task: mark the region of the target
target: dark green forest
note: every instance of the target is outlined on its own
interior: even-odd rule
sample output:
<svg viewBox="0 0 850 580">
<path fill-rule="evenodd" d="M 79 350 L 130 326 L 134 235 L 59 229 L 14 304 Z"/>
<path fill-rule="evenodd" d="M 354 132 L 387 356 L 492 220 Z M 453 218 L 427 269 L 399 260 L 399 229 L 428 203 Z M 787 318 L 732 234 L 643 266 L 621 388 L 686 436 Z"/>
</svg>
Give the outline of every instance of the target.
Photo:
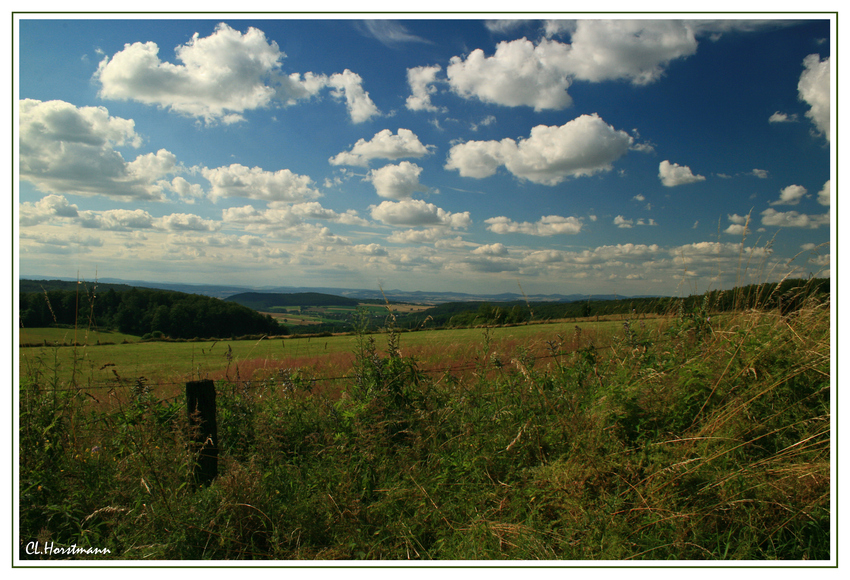
<svg viewBox="0 0 850 580">
<path fill-rule="evenodd" d="M 54 289 L 37 292 L 20 292 L 20 326 L 27 328 L 58 326 L 76 326 L 102 330 L 113 330 L 132 335 L 189 339 L 194 337 L 209 338 L 224 338 L 263 334 L 276 335 L 287 334 L 287 330 L 276 322 L 273 318 L 241 305 L 206 296 L 163 290 L 133 287 L 118 291 L 113 287 L 104 290 L 98 287 L 72 283 L 76 288 L 66 290 Z"/>
</svg>

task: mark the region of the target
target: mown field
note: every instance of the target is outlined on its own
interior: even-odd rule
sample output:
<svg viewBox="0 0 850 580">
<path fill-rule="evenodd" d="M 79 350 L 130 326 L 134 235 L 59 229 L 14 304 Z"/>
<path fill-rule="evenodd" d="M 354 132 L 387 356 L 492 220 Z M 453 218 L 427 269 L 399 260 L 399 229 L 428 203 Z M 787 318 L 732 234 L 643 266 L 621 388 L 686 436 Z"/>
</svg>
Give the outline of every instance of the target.
<svg viewBox="0 0 850 580">
<path fill-rule="evenodd" d="M 548 560 L 552 562 L 678 560 L 826 561 L 835 556 L 830 472 L 831 428 L 830 305 L 828 299 L 810 299 L 792 314 L 756 308 L 718 316 L 698 307 L 659 318 L 621 317 L 617 320 L 475 329 L 321 337 L 207 342 L 159 342 L 20 349 L 20 551 L 29 541 L 110 549 L 110 554 L 77 557 L 128 560 Z M 197 457 L 190 446 L 183 380 L 213 378 L 218 395 L 219 476 L 209 485 L 196 485 L 191 476 Z"/>
</svg>

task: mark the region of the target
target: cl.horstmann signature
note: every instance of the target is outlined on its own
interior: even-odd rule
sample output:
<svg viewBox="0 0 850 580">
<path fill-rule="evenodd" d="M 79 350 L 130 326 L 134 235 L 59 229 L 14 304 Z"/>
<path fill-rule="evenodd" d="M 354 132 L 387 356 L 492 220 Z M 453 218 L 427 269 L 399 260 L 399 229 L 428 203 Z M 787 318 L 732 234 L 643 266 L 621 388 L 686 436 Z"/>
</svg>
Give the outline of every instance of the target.
<svg viewBox="0 0 850 580">
<path fill-rule="evenodd" d="M 75 544 L 68 546 L 57 546 L 52 542 L 46 542 L 43 544 L 37 541 L 31 541 L 26 544 L 25 548 L 26 554 L 31 555 L 63 556 L 84 555 L 111 554 L 109 548 L 94 548 L 90 547 L 86 548 L 80 547 Z"/>
</svg>

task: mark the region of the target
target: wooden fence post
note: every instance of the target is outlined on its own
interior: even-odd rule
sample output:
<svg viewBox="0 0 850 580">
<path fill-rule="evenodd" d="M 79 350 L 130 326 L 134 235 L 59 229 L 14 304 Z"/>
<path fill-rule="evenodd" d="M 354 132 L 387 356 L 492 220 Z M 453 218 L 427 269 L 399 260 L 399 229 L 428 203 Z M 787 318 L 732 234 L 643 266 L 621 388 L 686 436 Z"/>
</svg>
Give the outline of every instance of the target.
<svg viewBox="0 0 850 580">
<path fill-rule="evenodd" d="M 186 382 L 186 392 L 187 408 L 191 436 L 190 449 L 199 453 L 193 476 L 197 485 L 208 485 L 218 474 L 218 441 L 216 417 L 216 395 L 213 380 L 208 380 Z"/>
</svg>

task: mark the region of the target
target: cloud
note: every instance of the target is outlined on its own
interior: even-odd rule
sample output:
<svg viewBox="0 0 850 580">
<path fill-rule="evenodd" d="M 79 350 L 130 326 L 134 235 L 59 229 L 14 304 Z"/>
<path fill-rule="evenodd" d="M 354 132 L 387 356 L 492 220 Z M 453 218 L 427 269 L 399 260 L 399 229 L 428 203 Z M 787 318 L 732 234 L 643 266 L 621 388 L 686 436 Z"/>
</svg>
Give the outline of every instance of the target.
<svg viewBox="0 0 850 580">
<path fill-rule="evenodd" d="M 823 134 L 828 141 L 830 141 L 830 57 L 821 60 L 818 54 L 811 54 L 806 57 L 803 62 L 805 69 L 801 75 L 798 84 L 799 98 L 810 106 L 810 110 L 806 112 L 806 116 L 813 122 L 818 133 Z"/>
<path fill-rule="evenodd" d="M 654 219 L 650 218 L 647 220 L 640 218 L 636 220 L 624 218 L 622 215 L 617 215 L 613 221 L 613 224 L 618 226 L 618 228 L 631 228 L 635 226 L 654 226 L 658 225 Z"/>
<path fill-rule="evenodd" d="M 81 226 L 85 228 L 118 231 L 129 231 L 141 229 L 149 229 L 154 227 L 154 219 L 152 215 L 145 211 L 140 209 L 131 210 L 117 209 L 116 210 L 96 211 L 85 211 L 79 213 L 79 222 Z"/>
<path fill-rule="evenodd" d="M 769 173 L 767 170 L 759 169 L 754 168 L 750 173 L 750 175 L 752 175 L 760 179 L 765 179 L 768 177 Z"/>
<path fill-rule="evenodd" d="M 378 195 L 385 198 L 399 200 L 410 199 L 415 192 L 424 192 L 428 189 L 419 183 L 419 176 L 423 169 L 417 165 L 404 160 L 399 165 L 387 165 L 379 169 L 372 169 L 366 179 L 371 182 L 374 186 Z"/>
<path fill-rule="evenodd" d="M 270 201 L 298 202 L 316 198 L 321 196 L 320 192 L 313 188 L 313 182 L 309 177 L 295 174 L 286 168 L 275 172 L 266 171 L 258 167 L 249 168 L 240 164 L 232 164 L 213 169 L 203 168 L 201 173 L 211 184 L 209 195 L 213 201 L 226 197 L 238 197 Z"/>
<path fill-rule="evenodd" d="M 268 42 L 263 32 L 251 26 L 244 35 L 221 22 L 210 36 L 202 38 L 196 32 L 188 43 L 175 49 L 176 59 L 184 64 L 173 64 L 159 60 L 159 48 L 154 42 L 126 44 L 122 51 L 102 60 L 94 77 L 101 83 L 100 97 L 108 99 L 131 100 L 169 108 L 177 112 L 211 121 L 231 122 L 243 119 L 239 113 L 268 105 L 275 94 L 275 89 L 266 84 L 270 77 L 279 67 L 283 55 L 274 41 Z"/>
<path fill-rule="evenodd" d="M 530 20 L 516 19 L 505 20 L 505 18 L 500 20 L 486 20 L 484 23 L 486 29 L 492 33 L 497 34 L 508 34 L 521 27 L 533 21 Z"/>
<path fill-rule="evenodd" d="M 373 244 L 361 245 L 355 245 L 352 249 L 357 253 L 363 255 L 377 257 L 381 257 L 389 255 L 387 250 L 378 244 L 372 243 Z"/>
<path fill-rule="evenodd" d="M 446 226 L 455 229 L 468 227 L 471 223 L 469 212 L 457 213 L 448 212 L 432 204 L 419 200 L 406 200 L 397 202 L 385 201 L 379 205 L 371 207 L 371 214 L 374 219 L 390 225 L 399 226 Z"/>
<path fill-rule="evenodd" d="M 472 141 L 452 146 L 445 168 L 458 170 L 462 176 L 480 178 L 492 176 L 501 165 L 516 176 L 540 184 L 555 185 L 570 177 L 587 176 L 612 169 L 612 163 L 627 152 L 633 141 L 629 134 L 607 125 L 597 114 L 581 116 L 559 127 L 540 125 L 532 128 L 529 138 L 518 141 L 507 139 L 500 141 Z"/>
<path fill-rule="evenodd" d="M 689 167 L 685 166 L 680 166 L 675 163 L 672 164 L 667 160 L 660 162 L 659 171 L 659 178 L 664 186 L 671 187 L 703 181 L 707 178 L 703 176 L 699 175 L 694 175 Z"/>
<path fill-rule="evenodd" d="M 765 256 L 773 252 L 770 248 L 762 247 L 745 247 L 740 243 L 701 242 L 674 247 L 670 247 L 667 251 L 670 256 L 680 264 L 684 261 L 689 267 L 694 264 L 700 264 L 704 267 L 710 267 L 718 261 L 736 259 L 743 254 L 749 256 Z"/>
<path fill-rule="evenodd" d="M 408 29 L 402 24 L 396 21 L 390 20 L 365 20 L 358 24 L 358 26 L 364 34 L 373 38 L 390 48 L 394 48 L 400 44 L 409 42 L 432 44 L 431 41 L 410 33 Z"/>
<path fill-rule="evenodd" d="M 61 101 L 42 101 L 26 99 L 19 102 L 20 122 L 20 178 L 32 183 L 41 191 L 48 193 L 66 193 L 84 196 L 100 195 L 127 200 L 163 200 L 163 195 L 156 181 L 168 174 L 182 171 L 174 155 L 165 150 L 140 156 L 130 163 L 126 162 L 117 147 L 141 147 L 142 139 L 135 131 L 135 123 L 131 120 L 111 116 L 105 107 L 80 107 Z"/>
<path fill-rule="evenodd" d="M 537 111 L 548 109 L 558 110 L 571 106 L 572 100 L 567 91 L 574 80 L 594 81 L 627 80 L 638 86 L 658 81 L 671 61 L 690 56 L 696 52 L 697 44 L 692 26 L 681 20 L 587 20 L 552 22 L 546 24 L 546 36 L 536 44 L 525 38 L 498 43 L 494 55 L 487 58 L 481 49 L 474 50 L 465 59 L 455 55 L 447 68 L 448 81 L 453 91 L 464 98 L 476 98 L 484 102 L 506 106 L 531 106 Z M 552 35 L 570 32 L 571 45 L 549 39 Z M 506 30 L 506 24 L 491 24 L 493 30 Z"/>
<path fill-rule="evenodd" d="M 750 233 L 750 230 L 748 226 L 750 216 L 741 216 L 737 214 L 727 215 L 727 219 L 732 222 L 723 232 L 729 235 L 742 236 Z"/>
<path fill-rule="evenodd" d="M 782 123 L 797 122 L 797 117 L 795 113 L 790 115 L 777 111 L 769 117 L 768 122 L 771 123 Z"/>
<path fill-rule="evenodd" d="M 328 161 L 333 165 L 350 165 L 367 167 L 372 159 L 379 158 L 393 160 L 410 157 L 415 158 L 423 157 L 429 153 L 429 148 L 422 144 L 414 133 L 408 129 L 399 128 L 397 134 L 393 135 L 391 130 L 386 129 L 375 134 L 371 140 L 359 139 L 350 151 L 340 153 Z"/>
<path fill-rule="evenodd" d="M 613 223 L 620 228 L 632 228 L 634 224 L 633 220 L 626 220 L 623 216 L 619 215 L 615 217 Z"/>
<path fill-rule="evenodd" d="M 485 220 L 488 230 L 498 234 L 505 234 L 518 233 L 535 236 L 548 236 L 566 234 L 579 234 L 584 224 L 580 218 L 551 215 L 542 217 L 536 222 L 516 222 L 504 216 L 495 217 Z"/>
<path fill-rule="evenodd" d="M 343 213 L 339 213 L 333 210 L 322 207 L 320 203 L 316 202 L 306 202 L 294 204 L 285 208 L 294 215 L 306 219 L 316 219 L 350 225 L 368 225 L 369 222 L 358 216 L 356 210 L 347 210 Z M 273 210 L 278 206 L 278 202 L 270 203 Z"/>
<path fill-rule="evenodd" d="M 36 225 L 49 220 L 54 217 L 74 218 L 78 216 L 78 207 L 69 203 L 65 197 L 60 195 L 51 194 L 34 203 L 28 202 L 24 202 L 20 204 L 19 226 L 24 227 Z"/>
<path fill-rule="evenodd" d="M 362 86 L 362 78 L 346 68 L 343 73 L 334 73 L 328 80 L 327 84 L 334 89 L 333 95 L 338 98 L 344 98 L 349 113 L 353 123 L 363 123 L 372 117 L 380 114 L 378 109 Z"/>
<path fill-rule="evenodd" d="M 190 183 L 185 179 L 177 175 L 170 183 L 162 187 L 169 189 L 178 195 L 179 198 L 187 203 L 194 203 L 195 199 L 203 198 L 206 195 L 203 189 L 200 185 Z"/>
<path fill-rule="evenodd" d="M 609 80 L 627 80 L 637 85 L 650 84 L 660 79 L 670 62 L 693 55 L 697 50 L 697 43 L 692 25 L 684 20 L 577 20 L 571 34 L 571 50 L 568 55 L 568 68 L 576 79 L 594 82 Z"/>
<path fill-rule="evenodd" d="M 819 204 L 826 206 L 830 206 L 831 202 L 830 200 L 831 196 L 831 180 L 828 180 L 824 185 L 822 189 L 819 191 L 817 200 Z"/>
<path fill-rule="evenodd" d="M 406 106 L 409 110 L 416 111 L 426 111 L 435 112 L 444 110 L 431 104 L 431 95 L 435 93 L 437 89 L 434 85 L 437 81 L 436 76 L 443 68 L 437 64 L 433 66 L 425 66 L 415 67 L 407 70 L 407 78 L 411 93 L 406 102 Z"/>
<path fill-rule="evenodd" d="M 470 123 L 470 129 L 473 131 L 477 131 L 481 127 L 488 126 L 496 122 L 496 117 L 492 115 L 488 115 L 482 119 L 480 123 Z"/>
<path fill-rule="evenodd" d="M 328 227 L 304 222 L 305 218 L 310 219 L 320 219 L 342 223 L 346 223 L 357 217 L 352 213 L 340 214 L 323 208 L 316 202 L 290 205 L 259 210 L 249 205 L 224 209 L 222 213 L 222 220 L 225 224 L 240 226 L 249 231 L 256 231 L 289 241 L 296 239 L 311 243 L 337 245 L 350 245 L 348 240 L 332 233 Z M 363 221 L 357 221 L 361 226 Z"/>
<path fill-rule="evenodd" d="M 750 232 L 749 228 L 739 224 L 730 224 L 723 232 L 729 235 L 740 236 L 749 234 Z"/>
<path fill-rule="evenodd" d="M 210 220 L 207 220 L 192 214 L 179 213 L 177 214 L 171 214 L 153 221 L 154 227 L 170 231 L 216 231 L 221 227 L 221 223 Z"/>
<path fill-rule="evenodd" d="M 419 244 L 424 243 L 432 243 L 437 242 L 445 238 L 447 229 L 440 227 L 432 227 L 424 229 L 415 229 L 393 232 L 386 240 L 393 243 L 400 243 L 404 244 L 415 243 Z"/>
<path fill-rule="evenodd" d="M 508 249 L 501 243 L 493 243 L 495 244 L 482 245 L 472 250 L 472 253 L 476 255 L 491 256 L 499 257 L 508 255 Z"/>
<path fill-rule="evenodd" d="M 106 99 L 135 101 L 169 109 L 181 114 L 202 119 L 208 124 L 220 122 L 226 124 L 244 121 L 243 112 L 269 106 L 276 101 L 286 105 L 314 96 L 326 86 L 336 90 L 335 96 L 344 97 L 354 123 L 362 122 L 379 113 L 362 87 L 362 78 L 348 70 L 330 76 L 294 73 L 287 76 L 280 72 L 281 63 L 285 56 L 274 41 L 269 41 L 261 30 L 250 27 L 244 34 L 221 22 L 210 36 L 201 38 L 196 32 L 189 42 L 174 49 L 178 65 L 160 60 L 158 45 L 153 42 L 126 44 L 124 49 L 100 62 L 93 79 L 101 84 L 99 96 Z"/>
<path fill-rule="evenodd" d="M 823 225 L 829 225 L 829 213 L 816 215 L 801 214 L 796 211 L 784 212 L 779 212 L 771 208 L 765 210 L 761 213 L 762 217 L 761 223 L 765 226 L 796 227 L 815 229 Z"/>
<path fill-rule="evenodd" d="M 571 82 L 566 64 L 569 46 L 555 41 L 544 40 L 537 46 L 524 38 L 508 42 L 500 42 L 493 57 L 486 57 L 482 49 L 476 49 L 465 59 L 456 56 L 452 57 L 446 71 L 449 84 L 453 92 L 466 99 L 475 98 L 487 103 L 509 106 L 532 106 L 536 112 L 546 109 L 560 110 L 572 105 L 572 100 L 567 91 Z"/>
<path fill-rule="evenodd" d="M 81 227 L 89 229 L 96 229 L 112 231 L 161 230 L 166 231 L 218 231 L 221 227 L 221 223 L 213 220 L 204 219 L 194 214 L 180 213 L 169 214 L 159 218 L 155 218 L 149 213 L 140 209 L 130 210 L 116 209 L 101 211 L 87 211 L 79 212 L 77 221 Z"/>
<path fill-rule="evenodd" d="M 37 232 L 25 234 L 21 236 L 22 246 L 33 248 L 27 241 L 30 241 L 40 245 L 35 247 L 39 253 L 66 255 L 72 255 L 87 254 L 92 252 L 91 248 L 104 246 L 103 240 L 97 237 L 88 236 L 84 237 L 76 233 L 70 234 L 63 237 L 58 235 L 46 234 Z M 25 252 L 27 248 L 23 248 Z"/>
<path fill-rule="evenodd" d="M 799 185 L 790 185 L 780 190 L 780 199 L 770 203 L 771 206 L 780 205 L 797 205 L 807 192 L 805 188 Z"/>
<path fill-rule="evenodd" d="M 352 225 L 368 225 L 367 221 L 357 216 L 357 211 L 349 210 L 342 214 L 323 207 L 317 201 L 293 204 L 274 204 L 270 208 L 259 210 L 249 205 L 224 209 L 221 214 L 224 222 L 259 226 L 265 230 L 277 228 L 290 228 L 303 224 L 305 219 L 321 220 Z"/>
</svg>

